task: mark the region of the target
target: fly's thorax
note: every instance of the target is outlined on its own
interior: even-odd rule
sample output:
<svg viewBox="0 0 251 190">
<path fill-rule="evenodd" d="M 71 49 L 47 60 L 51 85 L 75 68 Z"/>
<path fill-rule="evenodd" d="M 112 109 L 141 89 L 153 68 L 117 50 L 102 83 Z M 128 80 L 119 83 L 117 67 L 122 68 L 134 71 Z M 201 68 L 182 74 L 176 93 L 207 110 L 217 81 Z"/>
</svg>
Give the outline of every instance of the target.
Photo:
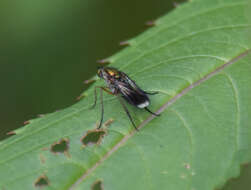
<svg viewBox="0 0 251 190">
<path fill-rule="evenodd" d="M 118 90 L 117 89 L 116 85 L 113 84 L 109 82 L 106 82 L 108 87 L 111 91 L 113 93 L 114 93 Z"/>
<path fill-rule="evenodd" d="M 111 91 L 113 93 L 117 92 L 116 91 L 116 86 L 113 79 L 109 77 L 111 76 L 105 74 L 104 73 L 103 78 L 107 86 Z"/>
</svg>

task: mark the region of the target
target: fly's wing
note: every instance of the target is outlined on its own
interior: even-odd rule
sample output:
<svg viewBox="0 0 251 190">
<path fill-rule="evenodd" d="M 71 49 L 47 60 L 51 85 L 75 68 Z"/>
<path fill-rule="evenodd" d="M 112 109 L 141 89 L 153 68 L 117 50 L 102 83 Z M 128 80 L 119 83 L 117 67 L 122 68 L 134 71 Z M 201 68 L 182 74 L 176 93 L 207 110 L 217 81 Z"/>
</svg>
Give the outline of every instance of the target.
<svg viewBox="0 0 251 190">
<path fill-rule="evenodd" d="M 149 104 L 149 100 L 148 96 L 144 93 L 144 91 L 139 88 L 135 83 L 135 82 L 131 80 L 128 76 L 124 75 L 126 76 L 122 78 L 125 80 L 119 81 L 118 80 L 117 85 L 120 92 L 121 93 L 123 98 L 129 103 L 140 108 L 144 108 L 148 106 Z"/>
</svg>

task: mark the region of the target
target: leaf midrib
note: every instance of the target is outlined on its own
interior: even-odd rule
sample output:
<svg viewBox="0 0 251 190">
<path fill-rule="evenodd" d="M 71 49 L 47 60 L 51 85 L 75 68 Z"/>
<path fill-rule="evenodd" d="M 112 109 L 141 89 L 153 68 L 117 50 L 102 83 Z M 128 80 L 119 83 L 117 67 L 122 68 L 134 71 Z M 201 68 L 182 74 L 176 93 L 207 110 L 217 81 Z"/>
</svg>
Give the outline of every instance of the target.
<svg viewBox="0 0 251 190">
<path fill-rule="evenodd" d="M 194 87 L 195 86 L 200 85 L 195 83 L 200 83 L 205 80 L 208 80 L 206 79 L 207 75 L 209 77 L 210 74 L 213 74 L 222 68 L 222 69 L 226 66 L 235 62 L 235 60 L 236 60 L 248 54 L 249 50 L 246 50 L 246 51 L 238 56 L 235 57 L 231 60 L 225 64 L 224 64 L 217 68 L 215 70 L 208 74 L 204 77 L 190 85 L 186 88 L 183 91 L 172 98 L 171 97 L 170 101 L 163 105 L 157 112 L 157 113 L 161 113 L 165 109 L 164 107 L 162 111 L 162 107 L 166 105 L 167 107 L 177 100 L 177 99 L 181 97 L 182 92 L 188 90 L 188 91 Z M 87 106 L 72 113 L 72 112 L 69 114 L 67 114 L 61 118 L 46 125 L 42 128 L 31 133 L 27 135 L 25 135 L 8 144 L 5 144 L 5 146 L 3 146 L 2 145 L 1 150 L 3 150 L 9 146 L 26 138 L 38 132 L 47 128 L 53 124 L 54 124 L 72 116 L 78 113 L 87 109 L 89 107 Z M 12 157 L 5 160 L 2 160 L 2 162 L 0 162 L 0 164 L 2 164 L 8 161 L 16 158 L 26 153 L 31 151 L 35 148 L 38 148 L 36 147 L 32 147 L 32 149 L 30 149 L 24 152 L 18 154 Z M 141 126 L 147 124 L 143 122 L 138 126 L 142 127 Z M 150 119 L 147 123 L 150 122 L 154 117 L 150 118 Z M 44 143 L 42 144 L 48 144 L 48 142 Z M 69 135 L 70 134 L 66 135 L 69 136 Z M 186 93 L 188 92 L 183 92 Z M 210 77 L 211 79 L 211 76 Z"/>
<path fill-rule="evenodd" d="M 240 24 L 238 25 L 226 25 L 212 28 L 204 29 L 206 30 L 201 30 L 191 33 L 188 34 L 184 36 L 177 38 L 176 38 L 153 49 L 150 49 L 150 50 L 143 53 L 138 56 L 123 67 L 119 68 L 122 69 L 122 70 L 128 67 L 132 64 L 134 63 L 141 58 L 147 55 L 151 55 L 152 54 L 156 51 L 160 51 L 158 50 L 165 48 L 170 45 L 172 45 L 188 38 L 193 37 L 199 34 L 201 34 L 205 32 L 220 30 L 225 29 L 241 28 L 250 27 L 251 25 L 251 24 Z M 247 51 L 248 47 L 247 47 L 242 47 L 245 48 Z"/>
<path fill-rule="evenodd" d="M 227 26 L 229 25 L 225 26 L 217 27 L 212 29 L 212 28 L 205 30 L 201 31 L 197 31 L 196 33 L 189 34 L 180 38 L 177 38 L 161 46 L 141 54 L 126 65 L 125 67 L 127 67 L 131 64 L 138 60 L 139 58 L 152 52 L 153 51 L 159 50 L 161 48 L 176 42 L 185 38 L 193 36 L 201 32 L 209 31 L 210 30 L 221 29 L 224 27 L 229 27 L 229 29 L 237 27 L 246 27 L 251 26 L 251 25 L 247 24 L 240 24 L 242 25 L 238 25 L 232 26 L 233 25 Z M 61 118 L 57 120 L 47 124 L 45 127 L 38 129 L 40 130 L 34 131 L 34 132 L 14 140 L 8 144 L 3 144 L 1 148 L 0 146 L 0 150 L 3 150 L 9 146 L 35 133 L 48 127 L 50 127 L 49 126 L 74 115 L 83 110 L 87 109 L 87 107 L 85 107 L 81 109 L 69 114 L 67 114 Z M 239 5 L 246 4 L 244 3 L 237 3 Z M 176 23 L 172 25 L 171 26 L 171 27 L 177 25 L 177 23 Z M 219 8 L 223 8 L 227 6 L 220 6 L 222 7 L 217 7 Z M 0 163 L 1 164 L 7 161 L 5 160 L 1 162 Z M 236 3 L 235 4 L 231 4 L 231 6 L 236 5 Z M 217 8 L 215 8 L 214 9 L 210 9 L 211 12 L 213 10 Z M 245 48 L 244 46 L 243 48 Z M 248 52 L 248 49 L 247 50 Z"/>
<path fill-rule="evenodd" d="M 184 89 L 179 93 L 172 98 L 166 103 L 157 110 L 156 113 L 159 114 L 161 113 L 180 98 L 185 95 L 191 90 L 195 87 L 199 86 L 202 83 L 208 80 L 218 73 L 223 70 L 227 67 L 235 63 L 241 59 L 245 57 L 250 53 L 251 53 L 251 49 L 248 49 L 242 53 L 238 55 L 233 57 L 231 60 L 220 66 L 214 69 L 214 70 L 207 74 L 202 78 L 196 81 L 195 82 Z M 123 137 L 119 143 L 118 143 L 109 151 L 93 166 L 83 173 L 83 174 L 68 190 L 72 190 L 76 187 L 83 181 L 84 181 L 87 176 L 91 173 L 108 158 L 115 152 L 124 144 L 126 143 L 128 139 L 132 137 L 137 131 L 131 131 L 133 132 Z M 138 129 L 141 129 L 153 119 L 157 116 L 151 115 L 138 126 Z"/>
</svg>

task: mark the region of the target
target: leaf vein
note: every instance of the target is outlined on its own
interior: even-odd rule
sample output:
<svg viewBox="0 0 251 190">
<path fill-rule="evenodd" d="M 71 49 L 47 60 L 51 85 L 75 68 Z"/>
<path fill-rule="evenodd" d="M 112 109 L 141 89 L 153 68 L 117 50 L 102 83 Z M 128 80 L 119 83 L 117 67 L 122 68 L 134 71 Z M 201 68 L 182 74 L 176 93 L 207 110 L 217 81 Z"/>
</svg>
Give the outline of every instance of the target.
<svg viewBox="0 0 251 190">
<path fill-rule="evenodd" d="M 128 67 L 132 64 L 139 60 L 141 58 L 147 55 L 151 55 L 152 54 L 156 51 L 159 51 L 160 49 L 168 47 L 170 45 L 172 45 L 179 42 L 180 41 L 193 37 L 199 34 L 201 34 L 207 32 L 219 30 L 226 29 L 243 28 L 251 26 L 251 24 L 241 24 L 239 25 L 234 25 L 236 26 L 231 25 L 227 25 L 219 27 L 211 28 L 203 30 L 197 31 L 198 32 L 193 32 L 185 36 L 178 38 L 175 39 L 161 45 L 155 48 L 145 52 L 145 53 L 140 54 L 134 59 L 129 62 L 123 67 L 120 68 L 123 69 L 124 69 Z"/>
<path fill-rule="evenodd" d="M 143 39 L 139 42 L 135 44 L 136 47 L 141 44 L 147 40 L 148 40 L 155 36 L 160 32 L 167 30 L 170 28 L 174 27 L 188 20 L 191 20 L 193 18 L 198 18 L 198 17 L 208 13 L 213 12 L 216 10 L 220 9 L 227 8 L 235 6 L 243 6 L 247 4 L 246 2 L 240 2 L 242 3 L 238 2 L 240 3 L 236 3 L 228 4 L 229 5 L 224 4 L 223 6 L 214 7 L 207 10 L 204 10 L 198 13 L 191 15 L 190 15 L 184 19 L 182 19 L 175 23 L 171 25 L 167 25 L 164 27 L 159 27 L 160 29 L 155 31 L 152 35 L 148 36 L 148 37 Z"/>
<path fill-rule="evenodd" d="M 193 154 L 194 146 L 193 135 L 191 127 L 190 128 L 184 117 L 183 115 L 182 117 L 182 114 L 176 110 L 172 109 L 168 109 L 171 111 L 174 113 L 175 113 L 182 123 L 184 127 L 184 128 L 187 132 L 189 139 L 190 146 L 191 148 L 189 152 L 190 152 L 189 158 L 190 162 L 190 164 L 189 162 L 190 166 L 192 166 Z M 190 174 L 189 176 L 190 180 L 188 180 L 188 190 L 192 188 L 190 188 L 191 184 L 191 180 L 192 176 Z"/>
</svg>

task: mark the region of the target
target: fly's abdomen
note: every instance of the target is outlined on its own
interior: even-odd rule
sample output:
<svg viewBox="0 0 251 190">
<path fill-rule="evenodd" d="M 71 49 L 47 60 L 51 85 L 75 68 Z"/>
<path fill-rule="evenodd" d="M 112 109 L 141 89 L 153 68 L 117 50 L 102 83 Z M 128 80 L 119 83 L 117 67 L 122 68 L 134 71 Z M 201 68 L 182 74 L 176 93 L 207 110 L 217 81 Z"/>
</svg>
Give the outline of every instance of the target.
<svg viewBox="0 0 251 190">
<path fill-rule="evenodd" d="M 150 102 L 148 97 L 147 95 L 135 92 L 131 92 L 131 93 L 125 95 L 124 93 L 123 98 L 129 103 L 139 108 L 144 108 L 148 106 Z"/>
</svg>

